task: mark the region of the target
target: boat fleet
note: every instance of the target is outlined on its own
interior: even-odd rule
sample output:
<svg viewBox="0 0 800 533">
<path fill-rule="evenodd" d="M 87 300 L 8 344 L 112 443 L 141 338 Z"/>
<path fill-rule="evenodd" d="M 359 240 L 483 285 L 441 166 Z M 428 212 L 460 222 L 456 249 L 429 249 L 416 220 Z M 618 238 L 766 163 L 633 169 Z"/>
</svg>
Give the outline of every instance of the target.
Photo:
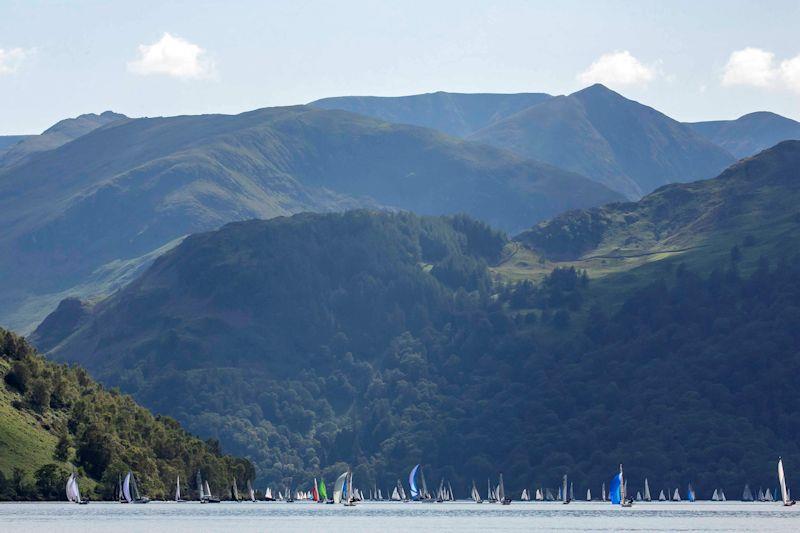
<svg viewBox="0 0 800 533">
<path fill-rule="evenodd" d="M 456 501 L 451 483 L 442 477 L 436 490 L 431 491 L 426 480 L 423 465 L 417 464 L 411 470 L 408 477 L 408 492 L 400 479 L 385 493 L 375 485 L 366 494 L 354 485 L 353 473 L 350 469 L 338 476 L 333 485 L 333 491 L 329 494 L 324 480 L 314 479 L 310 490 L 298 490 L 288 486 L 275 490 L 271 487 L 266 488 L 261 499 L 257 495 L 250 480 L 246 480 L 244 498 L 240 493 L 236 477 L 232 479 L 226 500 L 237 502 L 285 502 L 304 501 L 351 506 L 363 501 L 438 502 Z M 683 497 L 679 488 L 665 488 L 660 490 L 657 497 L 653 498 L 648 478 L 644 479 L 643 488 L 633 496 L 628 489 L 628 482 L 621 463 L 619 469 L 610 480 L 606 491 L 606 483 L 602 484 L 599 499 L 593 499 L 591 489 L 586 490 L 585 501 L 600 501 L 630 508 L 635 502 L 668 501 L 679 502 L 683 501 L 694 502 L 699 498 L 691 483 L 687 484 L 687 489 Z M 759 488 L 755 494 L 747 484 L 743 489 L 741 501 L 780 502 L 785 506 L 791 506 L 795 504 L 787 487 L 783 462 L 780 457 L 777 464 L 778 487 L 772 490 Z M 521 491 L 518 501 L 557 501 L 566 504 L 576 501 L 573 484 L 565 473 L 557 489 L 541 487 L 532 492 L 526 488 Z M 484 497 L 481 493 L 476 482 L 472 481 L 468 499 L 476 503 L 498 503 L 509 506 L 513 499 L 505 487 L 502 472 L 494 483 L 488 478 Z M 120 475 L 115 492 L 115 500 L 123 504 L 146 504 L 151 500 L 140 494 L 135 475 L 129 470 L 123 479 Z M 223 499 L 213 494 L 208 479 L 204 479 L 199 469 L 196 474 L 197 501 L 203 504 L 220 503 Z M 66 495 L 69 502 L 86 505 L 89 501 L 81 498 L 77 473 L 72 472 L 66 483 Z M 188 501 L 183 496 L 180 476 L 177 476 L 173 501 L 179 503 Z M 728 501 L 725 492 L 721 489 L 714 489 L 710 501 Z"/>
</svg>

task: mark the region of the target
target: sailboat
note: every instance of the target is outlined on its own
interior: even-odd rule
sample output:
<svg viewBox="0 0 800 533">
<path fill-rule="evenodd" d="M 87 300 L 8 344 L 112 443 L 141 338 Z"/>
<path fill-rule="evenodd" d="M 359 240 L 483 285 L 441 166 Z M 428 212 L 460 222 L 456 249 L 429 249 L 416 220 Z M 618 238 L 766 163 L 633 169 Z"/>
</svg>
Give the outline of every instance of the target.
<svg viewBox="0 0 800 533">
<path fill-rule="evenodd" d="M 544 496 L 542 490 L 539 488 L 537 488 L 535 492 L 535 500 L 538 501 L 542 501 L 544 500 Z"/>
<path fill-rule="evenodd" d="M 123 496 L 128 503 L 147 504 L 150 500 L 146 497 L 142 497 L 139 493 L 135 478 L 131 470 L 129 471 L 123 480 L 122 491 Z"/>
<path fill-rule="evenodd" d="M 174 501 L 180 503 L 186 501 L 181 498 L 181 496 L 180 476 L 178 475 L 177 474 L 176 484 L 176 488 Z"/>
<path fill-rule="evenodd" d="M 574 484 L 571 482 L 570 481 L 569 496 L 570 501 L 573 501 L 574 499 Z"/>
<path fill-rule="evenodd" d="M 81 497 L 76 474 L 73 472 L 69 477 L 66 484 L 66 492 L 67 500 L 73 503 L 82 504 L 88 504 L 88 500 L 83 500 Z"/>
<path fill-rule="evenodd" d="M 644 483 L 644 501 L 650 502 L 652 500 L 650 491 L 649 486 L 648 480 L 649 479 L 645 478 Z"/>
<path fill-rule="evenodd" d="M 348 472 L 343 472 L 336 480 L 334 486 L 333 499 L 333 503 L 338 504 L 343 502 L 343 495 L 348 475 Z"/>
<path fill-rule="evenodd" d="M 754 500 L 752 492 L 748 484 L 747 483 L 744 487 L 742 495 L 742 501 L 752 501 Z"/>
<path fill-rule="evenodd" d="M 503 475 L 501 472 L 499 475 L 499 481 L 497 494 L 497 498 L 501 503 L 503 505 L 509 505 L 511 502 L 511 498 L 506 496 L 505 488 L 504 487 Z"/>
<path fill-rule="evenodd" d="M 609 494 L 612 504 L 616 505 L 620 505 L 624 507 L 629 507 L 633 504 L 626 496 L 626 488 L 622 464 L 620 464 L 619 473 L 612 478 L 609 488 Z"/>
<path fill-rule="evenodd" d="M 432 498 L 428 490 L 426 480 L 424 474 L 424 467 L 420 467 L 419 473 L 420 473 L 421 488 L 420 495 L 420 500 L 431 500 Z"/>
<path fill-rule="evenodd" d="M 521 501 L 530 501 L 530 496 L 527 488 L 524 488 L 522 492 L 520 498 Z"/>
<path fill-rule="evenodd" d="M 241 500 L 239 496 L 238 488 L 235 476 L 232 479 L 230 491 L 231 500 L 236 502 L 240 502 Z"/>
<path fill-rule="evenodd" d="M 771 502 L 775 500 L 772 493 L 768 487 L 766 491 L 764 494 L 763 501 Z"/>
<path fill-rule="evenodd" d="M 779 458 L 778 465 L 778 476 L 780 488 L 781 498 L 784 506 L 793 506 L 796 502 L 790 499 L 789 493 L 786 484 L 784 469 L 783 465 L 782 458 Z"/>
<path fill-rule="evenodd" d="M 690 502 L 694 502 L 696 498 L 696 494 L 690 482 L 687 488 L 687 500 Z"/>
<path fill-rule="evenodd" d="M 720 494 L 719 492 L 720 497 L 720 501 L 727 501 L 726 495 L 722 489 L 720 489 Z"/>
<path fill-rule="evenodd" d="M 213 496 L 207 479 L 204 483 L 205 495 L 204 493 L 206 503 L 220 503 L 220 499 Z"/>
<path fill-rule="evenodd" d="M 672 501 L 681 501 L 681 499 L 678 488 L 676 488 L 674 492 L 672 497 Z"/>
<path fill-rule="evenodd" d="M 604 502 L 608 500 L 607 499 L 605 483 L 603 483 L 602 486 L 601 502 L 602 501 Z"/>
<path fill-rule="evenodd" d="M 659 494 L 658 500 L 661 501 L 667 501 L 667 498 L 663 489 L 662 489 Z"/>
<path fill-rule="evenodd" d="M 589 488 L 587 488 L 586 497 L 586 501 L 590 501 L 592 500 L 591 489 Z"/>
<path fill-rule="evenodd" d="M 248 479 L 246 483 L 246 486 L 248 494 L 248 501 L 252 502 L 256 502 L 257 500 L 256 499 L 255 492 L 252 485 L 251 481 Z"/>
<path fill-rule="evenodd" d="M 420 467 L 420 464 L 417 464 L 411 471 L 408 478 L 410 489 L 410 500 L 418 500 L 422 499 L 419 488 L 417 487 L 416 480 L 416 475 Z"/>
<path fill-rule="evenodd" d="M 643 501 L 643 499 L 640 491 L 637 491 L 636 498 L 635 496 L 635 501 L 639 502 Z"/>
<path fill-rule="evenodd" d="M 711 501 L 719 501 L 719 494 L 717 489 L 716 488 L 713 492 L 711 499 Z"/>
<path fill-rule="evenodd" d="M 343 495 L 343 505 L 348 506 L 354 506 L 356 501 L 362 499 L 358 493 L 353 486 L 353 476 L 352 472 L 348 472 L 347 480 L 344 486 Z"/>
<path fill-rule="evenodd" d="M 267 487 L 264 494 L 265 494 L 264 500 L 267 501 L 275 501 L 271 487 Z"/>
<path fill-rule="evenodd" d="M 492 490 L 490 481 L 487 477 L 487 500 L 489 503 L 493 503 L 497 502 L 496 493 Z"/>
<path fill-rule="evenodd" d="M 562 487 L 560 490 L 560 494 L 562 497 L 563 504 L 569 504 L 571 500 L 568 494 L 568 479 L 565 473 L 562 480 Z"/>
</svg>

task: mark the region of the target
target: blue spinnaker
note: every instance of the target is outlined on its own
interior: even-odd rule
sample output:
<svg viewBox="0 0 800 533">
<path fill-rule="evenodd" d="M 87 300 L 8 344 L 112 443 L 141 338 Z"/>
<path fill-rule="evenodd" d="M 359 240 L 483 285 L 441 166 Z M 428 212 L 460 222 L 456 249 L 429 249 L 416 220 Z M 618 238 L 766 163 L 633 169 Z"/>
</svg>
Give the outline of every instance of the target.
<svg viewBox="0 0 800 533">
<path fill-rule="evenodd" d="M 621 504 L 621 491 L 622 475 L 623 474 L 619 473 L 614 476 L 610 482 L 609 492 L 609 496 L 612 504 Z"/>
<path fill-rule="evenodd" d="M 416 473 L 420 466 L 418 463 L 412 470 L 409 475 L 409 479 L 410 493 L 412 499 L 418 499 L 419 495 L 419 491 L 416 485 Z"/>
</svg>

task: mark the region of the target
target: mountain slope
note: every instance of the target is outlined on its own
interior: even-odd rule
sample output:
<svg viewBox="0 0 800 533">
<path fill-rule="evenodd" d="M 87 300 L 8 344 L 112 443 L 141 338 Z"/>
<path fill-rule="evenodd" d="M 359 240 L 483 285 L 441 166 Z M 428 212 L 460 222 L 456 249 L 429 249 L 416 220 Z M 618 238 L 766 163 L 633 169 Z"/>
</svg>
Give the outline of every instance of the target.
<svg viewBox="0 0 800 533">
<path fill-rule="evenodd" d="M 667 183 L 689 181 L 713 177 L 735 160 L 729 153 L 693 132 L 690 128 L 651 108 L 625 98 L 601 85 L 595 85 L 569 95 L 552 98 L 493 124 L 471 135 L 469 139 L 508 149 L 516 153 L 585 175 L 631 198 L 637 198 Z"/>
<path fill-rule="evenodd" d="M 493 94 L 472 94 L 438 92 L 425 94 L 397 97 L 350 96 L 323 98 L 308 105 L 325 109 L 339 109 L 381 119 L 389 122 L 415 125 L 435 129 L 451 135 L 465 137 L 504 118 L 553 97 L 543 93 Z"/>
<path fill-rule="evenodd" d="M 685 124 L 695 132 L 725 149 L 738 158 L 749 157 L 784 140 L 800 140 L 800 122 L 795 121 L 770 112 L 755 112 L 743 116 L 735 120 L 710 121 Z"/>
<path fill-rule="evenodd" d="M 39 356 L 24 339 L 0 328 L 0 373 L 4 377 L 0 390 L 0 499 L 64 499 L 63 488 L 73 466 L 80 474 L 83 497 L 112 499 L 118 476 L 133 468 L 143 492 L 151 497 L 171 497 L 177 475 L 187 482 L 200 467 L 216 486 L 225 486 L 234 474 L 241 479 L 253 478 L 252 466 L 246 461 L 222 455 L 212 446 L 188 434 L 172 419 L 156 417 L 118 392 L 105 390 L 90 378 L 83 369 L 56 365 Z M 184 484 L 184 494 L 188 498 L 191 493 Z"/>
<path fill-rule="evenodd" d="M 353 461 L 351 407 L 375 387 L 373 370 L 400 367 L 422 373 L 426 355 L 415 352 L 413 336 L 433 335 L 447 324 L 452 314 L 475 307 L 476 301 L 463 290 L 485 293 L 490 283 L 485 261 L 496 261 L 506 239 L 469 218 L 421 219 L 413 215 L 358 211 L 341 214 L 301 214 L 288 218 L 232 223 L 215 232 L 194 235 L 160 258 L 135 282 L 90 310 L 75 305 L 63 306 L 39 328 L 32 338 L 55 359 L 82 362 L 105 383 L 119 385 L 156 410 L 176 416 L 192 430 L 219 438 L 227 449 L 244 452 L 260 466 L 260 476 L 274 480 L 294 474 L 305 475 L 317 468 Z M 414 398 L 405 393 L 397 409 L 416 409 Z"/>
<path fill-rule="evenodd" d="M 588 277 L 572 268 L 555 269 L 538 283 L 495 284 L 491 281 L 513 243 L 469 218 L 440 219 L 364 211 L 230 224 L 218 231 L 192 236 L 156 261 L 142 277 L 112 297 L 89 308 L 67 304 L 33 336 L 54 358 L 83 361 L 104 381 L 117 384 L 147 405 L 171 414 L 200 434 L 218 436 L 228 448 L 256 462 L 260 479 L 280 479 L 291 474 L 297 482 L 350 465 L 366 484 L 391 485 L 419 461 L 429 464 L 428 477 L 446 476 L 461 495 L 473 480 L 505 472 L 508 490 L 556 485 L 565 472 L 576 481 L 576 490 L 596 489 L 624 461 L 633 487 L 646 475 L 654 485 L 679 486 L 691 481 L 705 496 L 718 486 L 733 494 L 745 484 L 773 483 L 775 456 L 800 464 L 797 390 L 791 378 L 799 369 L 800 274 L 789 224 L 800 224 L 800 204 L 783 198 L 798 194 L 798 143 L 786 143 L 730 169 L 700 194 L 698 184 L 666 186 L 642 201 L 642 215 L 658 212 L 667 225 L 700 230 L 706 242 L 721 245 L 696 248 L 694 260 L 656 270 L 644 265 L 616 276 Z M 748 214 L 736 208 L 773 204 L 779 209 Z M 647 240 L 652 229 L 631 219 L 629 225 Z M 731 242 L 745 243 L 749 234 L 754 244 L 731 255 Z M 645 270 L 647 281 L 633 286 L 626 282 Z M 634 203 L 610 207 L 623 218 Z"/>
<path fill-rule="evenodd" d="M 0 161 L 2 161 L 4 154 L 16 144 L 22 141 L 31 137 L 33 137 L 29 135 L 9 135 L 5 136 L 0 136 Z"/>
<path fill-rule="evenodd" d="M 25 160 L 37 153 L 54 149 L 111 122 L 126 119 L 125 115 L 107 111 L 99 115 L 95 114 L 86 114 L 73 118 L 60 121 L 39 135 L 26 136 L 5 151 L 0 147 L 0 167 L 13 165 Z"/>
<path fill-rule="evenodd" d="M 0 258 L 0 322 L 27 330 L 53 308 L 55 296 L 106 294 L 115 286 L 114 262 L 147 263 L 146 256 L 190 233 L 212 229 L 232 220 L 273 217 L 303 211 L 332 211 L 363 205 L 410 209 L 423 214 L 466 212 L 507 230 L 517 230 L 569 208 L 594 206 L 620 198 L 615 193 L 582 177 L 493 148 L 466 142 L 426 129 L 391 124 L 341 111 L 329 111 L 300 106 L 259 110 L 234 116 L 211 115 L 117 121 L 0 173 Z"/>
<path fill-rule="evenodd" d="M 566 213 L 522 233 L 517 239 L 541 256 L 559 264 L 564 263 L 599 271 L 620 270 L 672 256 L 681 261 L 726 257 L 733 247 L 748 248 L 771 256 L 781 252 L 789 253 L 799 245 L 800 214 L 797 208 L 800 196 L 800 141 L 786 141 L 752 158 L 742 160 L 714 179 L 685 184 L 672 184 L 659 189 L 635 203 L 617 203 L 594 209 Z"/>
</svg>

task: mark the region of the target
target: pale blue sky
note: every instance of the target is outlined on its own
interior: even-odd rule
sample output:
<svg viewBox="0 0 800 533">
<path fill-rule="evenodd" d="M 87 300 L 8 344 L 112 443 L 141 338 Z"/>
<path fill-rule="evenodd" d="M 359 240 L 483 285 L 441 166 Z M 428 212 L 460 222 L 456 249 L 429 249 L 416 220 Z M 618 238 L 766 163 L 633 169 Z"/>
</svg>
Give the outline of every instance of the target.
<svg viewBox="0 0 800 533">
<path fill-rule="evenodd" d="M 0 0 L 0 134 L 38 132 L 61 118 L 110 109 L 136 117 L 216 112 L 231 113 L 260 107 L 301 103 L 327 96 L 355 94 L 400 95 L 440 90 L 466 92 L 530 92 L 569 93 L 582 87 L 594 76 L 613 75 L 623 68 L 629 83 L 608 83 L 612 88 L 681 120 L 732 118 L 753 110 L 770 110 L 800 120 L 800 1 L 543 1 L 399 1 L 395 2 L 315 1 L 258 2 L 58 1 L 47 2 Z M 147 57 L 141 58 L 139 46 L 158 43 L 169 32 L 181 53 L 188 51 L 190 64 L 159 64 L 158 47 Z M 615 54 L 581 77 L 601 55 L 627 51 L 629 55 Z M 740 55 L 728 66 L 732 53 L 749 48 L 756 49 Z M 192 57 L 190 43 L 205 51 Z M 729 69 L 727 85 L 721 82 Z"/>
</svg>

